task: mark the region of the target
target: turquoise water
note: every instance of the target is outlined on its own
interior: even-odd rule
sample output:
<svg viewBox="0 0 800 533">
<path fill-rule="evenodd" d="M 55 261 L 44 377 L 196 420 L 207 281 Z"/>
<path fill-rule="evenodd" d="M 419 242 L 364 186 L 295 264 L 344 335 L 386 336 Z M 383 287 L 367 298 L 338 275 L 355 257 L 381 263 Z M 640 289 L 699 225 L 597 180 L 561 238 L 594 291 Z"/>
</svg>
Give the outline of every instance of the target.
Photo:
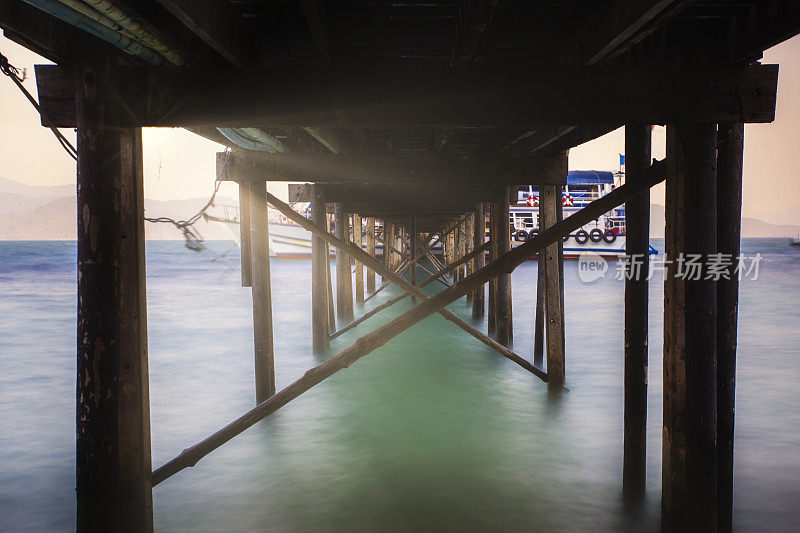
<svg viewBox="0 0 800 533">
<path fill-rule="evenodd" d="M 198 463 L 155 488 L 155 523 L 159 531 L 361 531 L 458 530 L 648 531 L 658 529 L 661 405 L 662 280 L 658 272 L 651 283 L 651 321 L 647 499 L 639 510 L 625 509 L 621 501 L 623 283 L 610 277 L 582 284 L 573 261 L 565 264 L 568 393 L 559 399 L 549 398 L 545 384 L 435 315 L 315 388 Z M 0 531 L 69 531 L 74 529 L 75 244 L 63 242 L 0 242 Z M 250 291 L 239 286 L 238 250 L 229 242 L 213 242 L 199 255 L 185 249 L 180 242 L 147 242 L 147 267 L 153 463 L 158 466 L 252 407 L 254 401 Z M 742 283 L 737 403 L 735 523 L 738 531 L 800 531 L 800 319 L 800 253 L 781 239 L 744 240 L 744 252 L 763 254 L 759 278 Z M 281 388 L 324 359 L 310 354 L 310 261 L 272 260 L 277 382 Z M 523 264 L 513 275 L 515 351 L 531 357 L 536 262 Z M 388 310 L 333 342 L 331 354 L 349 345 L 356 337 L 407 309 L 407 301 Z M 376 306 L 397 293 L 388 289 L 367 304 Z M 470 311 L 463 299 L 450 307 L 466 318 Z"/>
</svg>

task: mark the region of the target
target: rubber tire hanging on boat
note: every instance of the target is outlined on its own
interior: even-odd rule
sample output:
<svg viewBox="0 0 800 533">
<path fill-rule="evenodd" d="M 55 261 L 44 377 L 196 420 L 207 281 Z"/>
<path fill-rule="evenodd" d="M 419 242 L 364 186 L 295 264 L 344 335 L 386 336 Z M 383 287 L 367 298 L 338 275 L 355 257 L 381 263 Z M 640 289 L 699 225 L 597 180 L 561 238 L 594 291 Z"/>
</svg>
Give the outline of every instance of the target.
<svg viewBox="0 0 800 533">
<path fill-rule="evenodd" d="M 514 234 L 515 240 L 519 241 L 520 242 L 526 242 L 528 239 L 528 233 L 524 230 L 519 230 Z"/>
<path fill-rule="evenodd" d="M 575 235 L 575 239 L 578 244 L 583 244 L 587 243 L 589 239 L 589 235 L 585 230 L 581 229 Z"/>
<path fill-rule="evenodd" d="M 614 243 L 617 237 L 617 233 L 611 229 L 607 229 L 603 235 L 603 239 L 606 243 L 610 244 Z"/>
<path fill-rule="evenodd" d="M 596 228 L 594 230 L 593 228 L 589 234 L 589 237 L 592 242 L 596 243 L 600 242 L 603 238 L 603 233 L 600 229 Z"/>
<path fill-rule="evenodd" d="M 569 239 L 571 235 L 568 234 L 563 237 L 562 238 L 562 242 L 566 243 Z"/>
</svg>

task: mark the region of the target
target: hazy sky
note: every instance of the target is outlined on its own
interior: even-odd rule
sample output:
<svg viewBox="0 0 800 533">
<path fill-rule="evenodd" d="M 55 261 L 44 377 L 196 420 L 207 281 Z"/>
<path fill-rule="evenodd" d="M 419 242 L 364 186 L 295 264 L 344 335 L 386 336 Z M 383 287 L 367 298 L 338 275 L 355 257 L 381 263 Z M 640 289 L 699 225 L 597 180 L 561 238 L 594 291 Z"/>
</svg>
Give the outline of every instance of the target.
<svg viewBox="0 0 800 533">
<path fill-rule="evenodd" d="M 745 136 L 743 213 L 747 215 L 781 212 L 800 204 L 800 167 L 795 150 L 800 149 L 800 135 L 796 127 L 800 122 L 800 35 L 766 52 L 762 62 L 780 64 L 776 120 L 771 124 L 746 125 Z M 3 76 L 0 80 L 0 159 L 3 163 L 0 176 L 34 185 L 57 185 L 75 182 L 75 166 L 49 131 L 39 125 L 39 117 L 12 82 Z M 165 200 L 209 196 L 215 177 L 215 154 L 221 146 L 180 129 L 158 129 L 144 129 L 145 197 Z M 617 170 L 619 153 L 624 152 L 624 135 L 621 129 L 570 151 L 569 169 Z M 36 96 L 33 66 L 46 60 L 1 36 L 0 50 L 14 66 L 28 69 L 27 88 Z M 665 129 L 657 126 L 653 133 L 653 157 L 664 158 Z M 236 198 L 236 185 L 224 184 L 220 194 Z M 663 204 L 663 184 L 653 191 L 652 201 Z M 71 130 L 63 131 L 73 142 L 75 135 Z"/>
</svg>

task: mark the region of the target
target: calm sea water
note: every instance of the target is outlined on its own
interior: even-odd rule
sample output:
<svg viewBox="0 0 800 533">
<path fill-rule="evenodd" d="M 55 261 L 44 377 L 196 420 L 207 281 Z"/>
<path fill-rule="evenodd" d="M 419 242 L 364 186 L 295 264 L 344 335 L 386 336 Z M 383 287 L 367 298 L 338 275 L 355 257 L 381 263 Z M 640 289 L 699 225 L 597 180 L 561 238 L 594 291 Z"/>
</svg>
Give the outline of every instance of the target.
<svg viewBox="0 0 800 533">
<path fill-rule="evenodd" d="M 575 261 L 565 266 L 568 393 L 559 400 L 549 398 L 544 384 L 436 315 L 417 325 L 385 346 L 315 388 L 201 461 L 155 488 L 155 526 L 162 531 L 348 531 L 471 530 L 636 531 L 658 530 L 660 487 L 662 299 L 663 283 L 658 273 L 651 284 L 647 500 L 639 510 L 625 510 L 621 501 L 623 283 L 610 276 L 590 284 L 579 281 Z M 66 242 L 0 242 L 0 531 L 71 531 L 74 527 L 75 244 Z M 147 242 L 148 305 L 153 463 L 158 466 L 252 407 L 254 400 L 250 290 L 239 287 L 238 251 L 231 242 L 212 242 L 201 254 L 186 250 L 180 242 Z M 735 518 L 737 531 L 800 531 L 800 254 L 781 239 L 752 240 L 743 242 L 744 253 L 762 253 L 759 279 L 742 282 L 737 386 Z M 272 260 L 277 386 L 287 385 L 323 359 L 310 355 L 310 261 Z M 528 261 L 513 274 L 515 351 L 530 358 L 537 264 Z M 407 302 L 385 311 L 333 343 L 331 354 L 349 345 L 356 337 L 407 309 Z M 367 304 L 376 306 L 397 293 L 389 289 Z M 451 309 L 466 317 L 470 312 L 462 299 Z"/>
</svg>

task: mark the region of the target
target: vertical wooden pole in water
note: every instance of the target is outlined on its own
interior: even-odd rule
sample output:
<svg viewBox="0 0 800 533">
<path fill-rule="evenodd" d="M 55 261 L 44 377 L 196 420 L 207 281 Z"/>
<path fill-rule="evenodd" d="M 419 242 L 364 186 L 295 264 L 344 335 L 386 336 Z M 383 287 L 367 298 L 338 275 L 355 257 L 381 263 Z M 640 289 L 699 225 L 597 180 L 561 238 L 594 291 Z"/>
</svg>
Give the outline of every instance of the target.
<svg viewBox="0 0 800 533">
<path fill-rule="evenodd" d="M 324 353 L 329 345 L 328 300 L 328 289 L 327 272 L 329 264 L 329 246 L 321 237 L 312 236 L 312 323 L 313 349 L 316 354 Z M 312 185 L 312 197 L 311 212 L 312 222 L 321 228 L 326 227 L 326 209 L 322 186 L 318 185 Z"/>
<path fill-rule="evenodd" d="M 330 248 L 326 243 L 326 265 L 325 263 L 326 272 L 328 312 L 329 335 L 336 331 L 336 319 L 334 307 L 334 301 L 332 285 L 333 285 L 332 278 L 330 260 Z M 330 234 L 332 221 L 331 216 L 326 214 L 326 228 Z"/>
<path fill-rule="evenodd" d="M 544 346 L 544 332 L 546 308 L 546 282 L 545 255 L 543 251 L 542 253 L 537 254 L 537 283 L 535 319 L 534 344 L 534 364 L 541 367 L 543 362 Z"/>
<path fill-rule="evenodd" d="M 363 266 L 359 261 L 354 261 L 355 265 L 355 299 L 357 304 L 362 304 L 364 300 L 364 277 Z M 356 246 L 360 248 L 363 246 L 362 223 L 362 219 L 360 215 L 354 214 L 352 215 L 353 223 L 353 240 Z"/>
<path fill-rule="evenodd" d="M 239 196 L 239 215 L 240 237 L 240 255 L 242 287 L 251 287 L 252 283 L 251 266 L 250 218 L 250 192 L 249 181 L 238 182 Z"/>
<path fill-rule="evenodd" d="M 352 280 L 350 268 L 350 256 L 340 249 L 336 249 L 336 267 L 337 287 L 336 296 L 337 304 L 336 308 L 337 312 L 337 317 L 344 322 L 350 322 L 353 318 Z M 349 218 L 347 214 L 343 212 L 340 202 L 334 205 L 334 233 L 337 238 L 344 240 L 349 240 Z"/>
<path fill-rule="evenodd" d="M 494 335 L 497 330 L 497 279 L 495 276 L 488 284 L 488 294 L 487 329 L 489 335 Z M 489 226 L 490 238 L 490 261 L 495 261 L 498 257 L 498 218 L 499 208 L 497 202 L 490 202 L 490 222 Z"/>
<path fill-rule="evenodd" d="M 474 248 L 475 232 L 474 214 L 466 218 L 465 225 L 466 229 L 465 242 L 465 254 L 471 253 Z M 471 275 L 474 271 L 474 260 L 471 260 L 466 263 L 465 268 L 466 276 Z M 466 298 L 467 302 L 471 304 L 475 295 L 475 290 L 467 293 Z"/>
<path fill-rule="evenodd" d="M 409 230 L 410 236 L 410 257 L 412 261 L 417 257 L 418 253 L 417 224 L 416 215 L 412 214 L 410 218 Z M 413 285 L 417 286 L 417 264 L 415 263 L 409 268 L 409 282 Z M 412 302 L 416 303 L 417 302 L 416 298 L 412 297 Z"/>
<path fill-rule="evenodd" d="M 266 198 L 266 183 L 254 181 L 250 183 L 251 193 L 250 204 L 251 214 L 252 297 L 253 305 L 256 399 L 257 404 L 263 402 L 275 393 L 274 356 L 270 274 L 269 245 L 268 208 Z"/>
<path fill-rule="evenodd" d="M 565 378 L 565 349 L 563 319 L 563 290 L 561 268 L 564 262 L 560 260 L 559 247 L 561 243 L 554 243 L 546 248 L 540 255 L 540 261 L 543 255 L 546 274 L 546 339 L 548 386 L 552 388 L 559 388 L 563 386 Z M 560 186 L 541 186 L 540 191 L 539 207 L 541 215 L 540 221 L 545 229 L 558 222 L 562 198 Z"/>
<path fill-rule="evenodd" d="M 485 244 L 485 220 L 483 203 L 478 203 L 476 207 L 473 235 L 473 249 L 477 249 Z M 481 285 L 474 293 L 472 305 L 472 318 L 476 320 L 484 318 L 485 296 L 485 286 Z M 485 257 L 483 253 L 474 259 L 474 270 L 478 270 L 485 265 Z"/>
<path fill-rule="evenodd" d="M 118 128 L 119 106 L 112 96 L 119 91 L 117 68 L 109 57 L 97 65 L 75 68 L 75 95 L 78 138 L 77 191 L 78 239 L 77 246 L 77 391 L 76 463 L 77 531 L 152 531 L 152 499 L 143 216 L 142 149 L 141 129 Z"/>
<path fill-rule="evenodd" d="M 631 269 L 625 282 L 624 377 L 624 434 L 623 457 L 623 494 L 629 498 L 637 498 L 645 494 L 646 454 L 647 382 L 648 358 L 648 291 L 650 195 L 648 190 L 627 201 L 625 206 L 626 222 L 626 251 Z M 650 165 L 651 147 L 651 133 L 649 125 L 627 124 L 625 131 L 626 183 L 635 183 L 642 172 Z"/>
<path fill-rule="evenodd" d="M 706 278 L 708 256 L 717 251 L 716 125 L 702 123 L 671 126 L 675 131 L 668 135 L 668 161 L 674 157 L 672 170 L 678 178 L 676 185 L 681 188 L 678 209 L 667 209 L 667 225 L 676 223 L 674 217 L 684 219 L 678 228 L 683 236 L 671 246 L 680 270 L 668 271 L 665 283 L 665 298 L 678 294 L 671 309 L 675 316 L 668 324 L 665 316 L 665 444 L 665 460 L 672 444 L 666 437 L 668 430 L 671 438 L 683 438 L 685 449 L 683 465 L 665 462 L 664 478 L 673 485 L 666 487 L 662 507 L 666 528 L 689 528 L 702 531 L 716 530 L 717 486 L 717 471 L 716 467 L 717 389 L 717 301 L 716 282 Z M 684 374 L 683 391 L 678 390 L 670 380 L 676 376 L 672 365 L 680 364 L 682 358 Z M 673 403 L 683 393 L 683 424 L 675 423 L 673 410 L 682 407 Z M 683 474 L 680 478 L 671 470 L 677 466 Z M 677 502 L 681 507 L 675 507 L 675 493 L 681 489 Z M 667 327 L 672 328 L 674 337 L 667 337 Z M 677 273 L 685 278 L 677 282 Z M 668 203 L 671 194 L 668 182 Z"/>
<path fill-rule="evenodd" d="M 496 302 L 497 312 L 496 322 L 497 342 L 509 347 L 513 342 L 513 327 L 511 277 L 511 273 L 503 273 L 497 276 L 497 298 Z M 511 250 L 510 227 L 509 186 L 504 186 L 498 204 L 498 251 L 501 256 Z"/>
<path fill-rule="evenodd" d="M 685 504 L 685 482 L 686 474 L 685 452 L 685 402 L 686 388 L 685 363 L 685 301 L 684 280 L 677 276 L 677 258 L 685 252 L 685 200 L 684 196 L 685 166 L 682 142 L 674 125 L 668 125 L 666 138 L 667 172 L 665 202 L 665 248 L 663 358 L 663 417 L 662 440 L 662 530 L 675 531 L 682 529 Z"/>
<path fill-rule="evenodd" d="M 366 217 L 366 224 L 367 233 L 366 240 L 366 252 L 375 258 L 375 238 L 376 226 L 374 217 Z M 366 291 L 370 294 L 375 291 L 376 285 L 376 274 L 374 270 L 367 268 L 366 275 Z"/>
<path fill-rule="evenodd" d="M 729 279 L 719 279 L 717 289 L 717 311 L 718 315 L 717 332 L 717 481 L 718 521 L 716 530 L 723 533 L 732 531 L 734 435 L 735 372 L 736 365 L 738 302 L 739 282 L 733 268 L 727 268 Z M 718 253 L 730 255 L 734 265 L 740 253 L 740 241 L 742 186 L 743 142 L 744 131 L 742 123 L 720 123 L 718 132 L 717 239 Z"/>
</svg>

